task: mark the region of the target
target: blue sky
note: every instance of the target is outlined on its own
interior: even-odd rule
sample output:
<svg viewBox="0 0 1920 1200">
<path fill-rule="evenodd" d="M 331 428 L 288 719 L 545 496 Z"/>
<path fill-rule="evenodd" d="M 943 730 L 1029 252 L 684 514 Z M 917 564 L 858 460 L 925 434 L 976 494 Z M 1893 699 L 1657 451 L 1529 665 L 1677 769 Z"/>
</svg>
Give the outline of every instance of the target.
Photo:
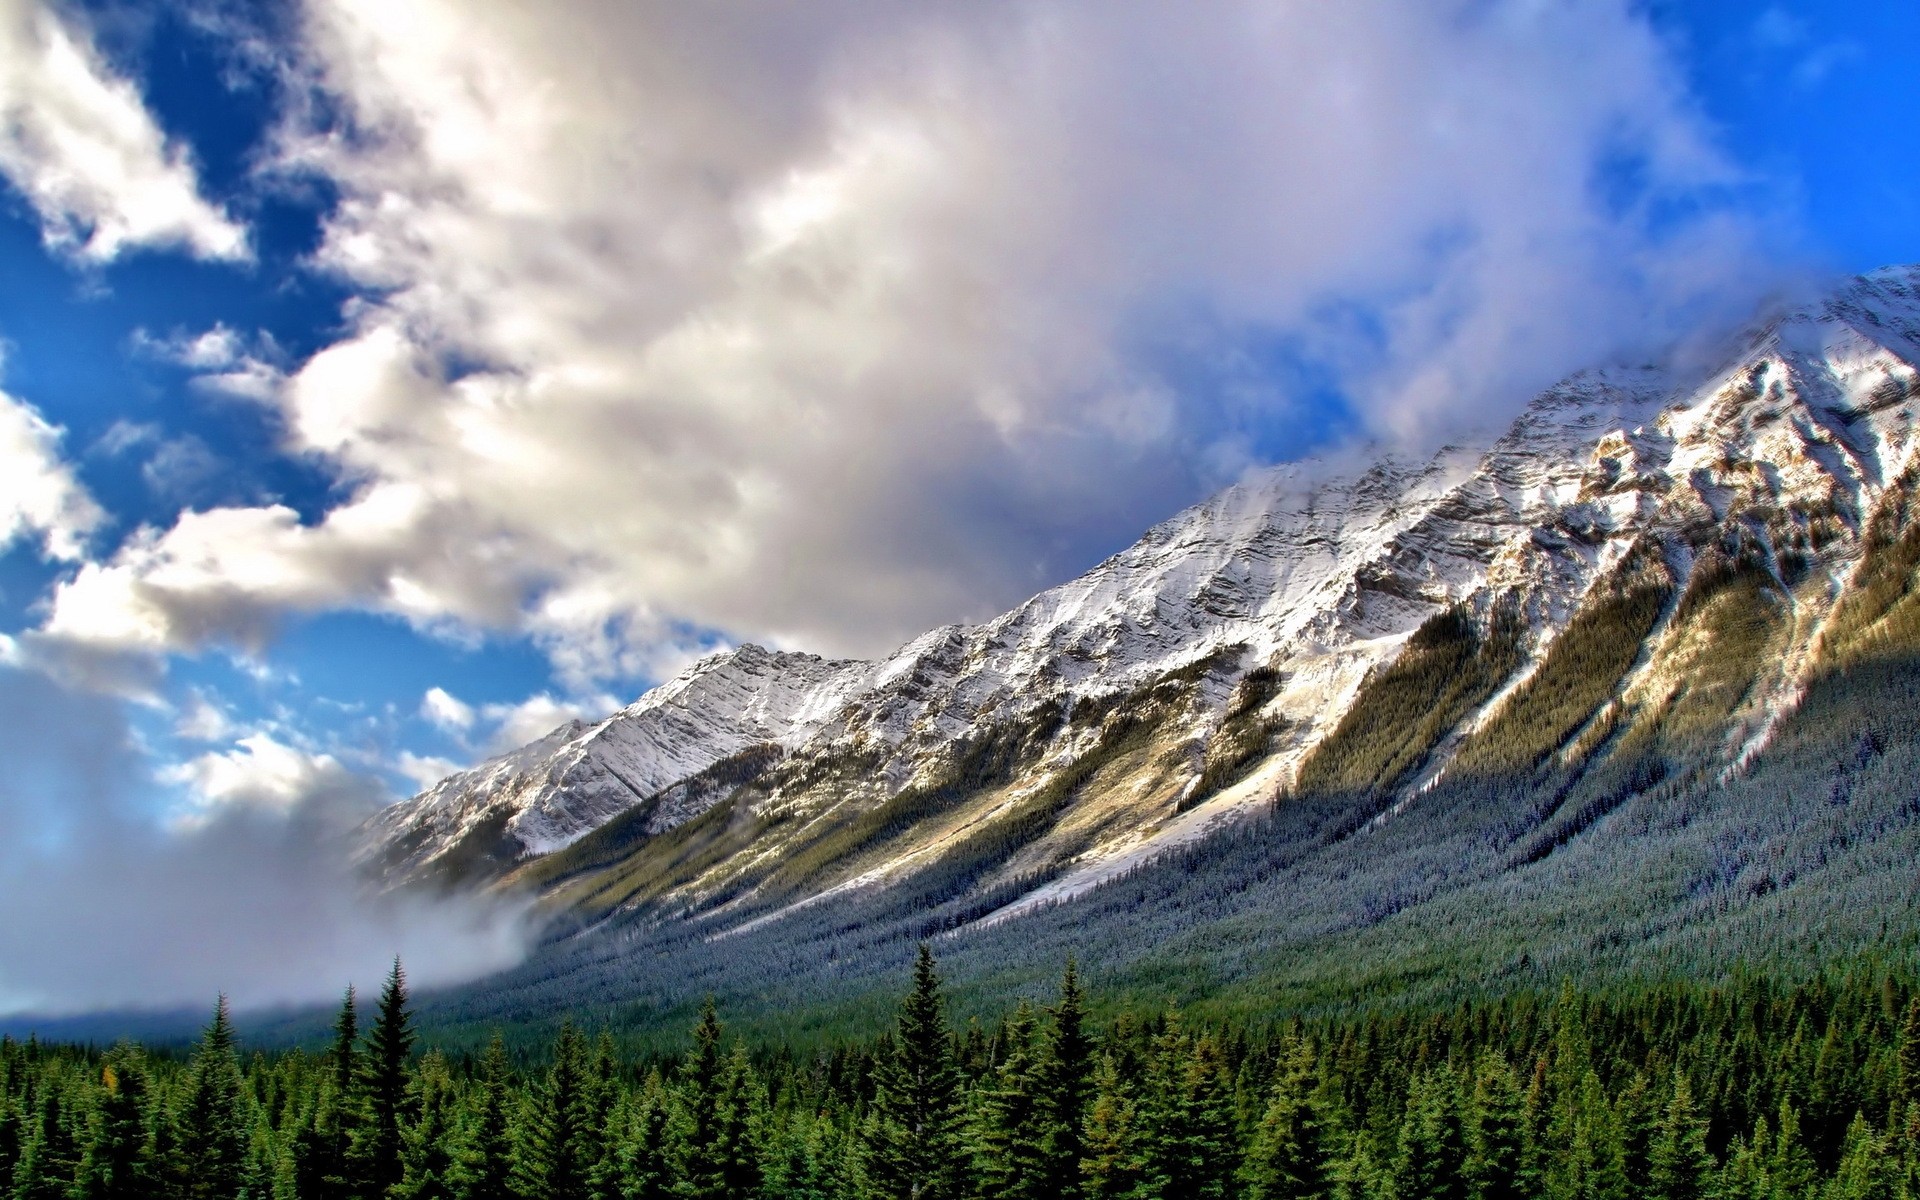
<svg viewBox="0 0 1920 1200">
<path fill-rule="evenodd" d="M 1358 437 L 1416 444 L 1504 413 L 1559 373 L 1737 312 L 1772 286 L 1920 257 L 1920 9 L 1902 2 L 1529 5 L 1221 6 L 1210 20 L 1064 1 L 878 10 L 851 0 L 771 14 L 722 6 L 303 3 L 0 3 L 0 100 L 17 119 L 0 148 L 0 381 L 17 497 L 0 487 L 0 673 L 16 691 L 55 687 L 133 756 L 114 802 L 183 837 L 227 808 L 294 812 L 317 787 L 378 803 L 576 713 L 602 714 L 704 651 L 740 640 L 867 655 L 944 620 L 981 618 L 1077 571 L 1246 470 Z M 60 806 L 60 763 L 45 764 L 7 802 L 31 812 Z"/>
</svg>

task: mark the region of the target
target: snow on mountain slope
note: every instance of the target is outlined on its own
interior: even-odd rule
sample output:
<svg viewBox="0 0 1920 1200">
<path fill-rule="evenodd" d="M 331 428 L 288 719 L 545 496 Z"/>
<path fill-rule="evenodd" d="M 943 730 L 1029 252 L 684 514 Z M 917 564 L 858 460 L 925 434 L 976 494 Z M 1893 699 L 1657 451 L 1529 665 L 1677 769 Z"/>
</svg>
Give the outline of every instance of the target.
<svg viewBox="0 0 1920 1200">
<path fill-rule="evenodd" d="M 1376 668 L 1393 658 L 1422 621 L 1452 603 L 1485 616 L 1497 599 L 1517 605 L 1534 662 L 1595 584 L 1639 539 L 1654 538 L 1683 576 L 1696 553 L 1731 530 L 1746 530 L 1785 574 L 1839 581 L 1857 553 L 1858 529 L 1880 492 L 1909 465 L 1920 332 L 1920 269 L 1894 268 L 1852 281 L 1825 300 L 1762 325 L 1714 371 L 1687 375 L 1655 367 L 1586 371 L 1542 394 L 1490 446 L 1450 446 L 1423 463 L 1386 457 L 1347 477 L 1305 464 L 1269 469 L 1154 528 L 1125 551 L 990 622 L 933 630 L 877 662 L 835 662 L 747 647 L 705 660 L 600 724 L 569 726 L 383 812 L 369 828 L 370 845 L 396 879 L 481 851 L 499 863 L 556 850 L 634 806 L 648 803 L 647 830 L 672 829 L 728 795 L 726 788 L 665 789 L 748 747 L 772 742 L 794 762 L 861 747 L 882 797 L 934 772 L 968 736 L 1049 702 L 1131 694 L 1188 665 L 1227 655 L 1231 675 L 1190 719 L 1197 745 L 1218 725 L 1235 677 L 1258 665 L 1278 681 L 1262 709 L 1288 730 L 1252 778 L 1173 821 L 1179 796 L 1144 793 L 1074 849 L 1068 879 L 1180 837 L 1200 836 L 1215 815 L 1269 796 L 1337 722 Z M 1833 586 L 1793 591 L 1816 619 Z M 1760 709 L 1791 691 L 1790 670 L 1752 703 Z M 842 802 L 830 796 L 807 810 L 817 816 Z"/>
<path fill-rule="evenodd" d="M 382 811 L 369 823 L 365 845 L 392 877 L 406 879 L 460 849 L 510 859 L 551 852 L 691 774 L 756 744 L 794 742 L 837 707 L 836 687 L 862 665 L 808 655 L 776 653 L 751 645 L 700 661 L 624 709 L 594 724 L 575 720 L 528 745 L 447 778 L 412 799 Z M 665 808 L 654 815 L 660 829 L 694 814 Z"/>
</svg>

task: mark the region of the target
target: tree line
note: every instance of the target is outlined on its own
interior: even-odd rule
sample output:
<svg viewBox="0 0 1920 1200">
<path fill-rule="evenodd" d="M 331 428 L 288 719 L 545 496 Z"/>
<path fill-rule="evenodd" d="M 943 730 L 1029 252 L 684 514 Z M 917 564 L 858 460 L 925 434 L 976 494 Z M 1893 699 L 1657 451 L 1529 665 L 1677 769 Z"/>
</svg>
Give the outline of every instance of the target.
<svg viewBox="0 0 1920 1200">
<path fill-rule="evenodd" d="M 1071 963 L 1052 1005 L 1021 1004 L 994 1026 L 951 1027 L 934 961 L 923 945 L 894 1027 L 880 1038 L 802 1060 L 729 1042 L 711 1002 L 679 1058 L 623 1059 L 609 1033 L 590 1039 L 568 1022 L 544 1054 L 512 1057 L 499 1034 L 483 1054 L 418 1053 L 404 974 L 396 962 L 365 1031 L 350 988 L 325 1051 L 242 1055 L 224 999 L 185 1060 L 124 1043 L 109 1050 L 0 1041 L 0 1178 L 15 1200 L 1293 1200 L 1903 1200 L 1920 1197 L 1920 993 L 1879 968 L 1788 986 L 1763 977 L 1479 1001 L 1432 1013 L 1368 1014 L 1265 1028 L 1200 1024 L 1173 1012 L 1094 1023 Z"/>
</svg>

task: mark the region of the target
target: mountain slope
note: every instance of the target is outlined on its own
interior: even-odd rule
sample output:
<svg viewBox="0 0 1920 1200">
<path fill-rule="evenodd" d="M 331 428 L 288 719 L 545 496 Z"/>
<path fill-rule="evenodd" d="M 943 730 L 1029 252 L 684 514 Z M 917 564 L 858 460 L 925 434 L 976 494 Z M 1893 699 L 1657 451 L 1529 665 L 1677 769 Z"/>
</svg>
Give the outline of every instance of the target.
<svg viewBox="0 0 1920 1200">
<path fill-rule="evenodd" d="M 1869 518 L 1911 491 L 1920 334 L 1920 271 L 1884 270 L 1763 325 L 1710 372 L 1647 368 L 1585 372 L 1543 394 L 1490 446 L 1451 446 L 1424 463 L 1383 460 L 1347 478 L 1295 466 L 1266 472 L 1161 525 L 1106 563 L 986 624 L 935 629 L 881 662 L 832 662 L 747 648 L 704 661 L 604 723 L 567 729 L 384 812 L 369 836 L 392 879 L 451 873 L 539 888 L 550 911 L 589 919 L 697 919 L 703 936 L 741 937 L 879 903 L 926 930 L 998 927 L 1139 871 L 1179 848 L 1227 838 L 1276 799 L 1304 854 L 1322 854 L 1412 821 L 1440 798 L 1503 815 L 1482 835 L 1500 848 L 1463 857 L 1494 875 L 1548 860 L 1651 790 L 1728 782 L 1759 759 L 1781 720 L 1838 654 L 1834 641 L 1859 611 L 1863 562 L 1885 563 Z"/>
</svg>

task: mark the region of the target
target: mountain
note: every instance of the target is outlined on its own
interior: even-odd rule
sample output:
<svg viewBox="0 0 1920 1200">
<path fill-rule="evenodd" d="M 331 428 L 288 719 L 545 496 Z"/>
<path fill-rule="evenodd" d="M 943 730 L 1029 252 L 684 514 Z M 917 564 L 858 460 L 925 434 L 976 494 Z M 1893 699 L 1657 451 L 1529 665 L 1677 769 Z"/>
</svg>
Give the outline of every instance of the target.
<svg viewBox="0 0 1920 1200">
<path fill-rule="evenodd" d="M 1311 463 L 1270 469 L 1169 520 L 1091 571 L 981 625 L 937 628 L 880 661 L 835 661 L 748 646 L 707 658 L 599 724 L 572 724 L 384 811 L 366 830 L 369 860 L 395 885 L 429 879 L 532 889 L 550 914 L 657 940 L 677 921 L 704 943 L 806 927 L 826 912 L 889 912 L 919 933 L 989 936 L 1121 891 L 1169 863 L 1217 853 L 1263 820 L 1290 822 L 1305 854 L 1333 860 L 1370 834 L 1423 820 L 1446 798 L 1492 816 L 1448 876 L 1483 881 L 1537 865 L 1655 792 L 1738 785 L 1819 681 L 1908 637 L 1907 503 L 1915 486 L 1914 413 L 1920 398 L 1920 267 L 1883 269 L 1757 325 L 1713 367 L 1646 366 L 1585 371 L 1544 392 L 1490 443 L 1450 445 L 1423 462 L 1386 457 L 1345 476 Z M 1430 879 L 1374 902 L 1376 922 L 1448 890 Z"/>
</svg>

